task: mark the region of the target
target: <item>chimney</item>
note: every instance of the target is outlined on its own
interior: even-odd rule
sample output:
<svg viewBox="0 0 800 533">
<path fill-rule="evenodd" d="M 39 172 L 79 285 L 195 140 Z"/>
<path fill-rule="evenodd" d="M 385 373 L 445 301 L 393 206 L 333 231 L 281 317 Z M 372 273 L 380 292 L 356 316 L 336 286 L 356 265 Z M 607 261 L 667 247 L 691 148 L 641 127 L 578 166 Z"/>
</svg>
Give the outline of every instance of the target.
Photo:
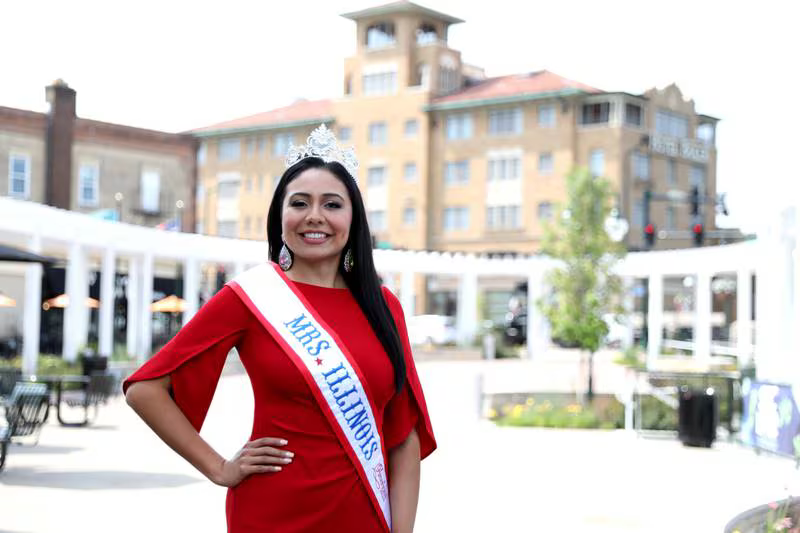
<svg viewBox="0 0 800 533">
<path fill-rule="evenodd" d="M 72 89 L 62 80 L 58 79 L 46 88 L 46 98 L 50 106 L 48 117 L 46 149 L 47 154 L 46 171 L 45 203 L 49 205 L 64 209 L 71 209 L 72 155 L 73 133 L 76 114 L 76 91 Z"/>
</svg>

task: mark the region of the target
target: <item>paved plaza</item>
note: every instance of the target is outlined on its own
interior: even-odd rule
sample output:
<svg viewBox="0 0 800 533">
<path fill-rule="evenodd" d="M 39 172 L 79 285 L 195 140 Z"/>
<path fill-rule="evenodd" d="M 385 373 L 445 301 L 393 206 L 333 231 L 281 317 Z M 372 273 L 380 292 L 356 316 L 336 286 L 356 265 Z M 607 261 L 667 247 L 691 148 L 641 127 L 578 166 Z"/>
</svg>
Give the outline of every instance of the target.
<svg viewBox="0 0 800 533">
<path fill-rule="evenodd" d="M 419 367 L 440 449 L 423 463 L 423 480 L 416 531 L 420 533 L 459 532 L 722 532 L 725 522 L 742 510 L 783 496 L 786 489 L 800 495 L 800 474 L 789 460 L 756 454 L 731 443 L 719 442 L 711 449 L 688 449 L 671 439 L 638 438 L 623 431 L 597 431 L 500 428 L 478 418 L 477 378 L 482 373 L 498 369 L 506 362 L 422 362 Z M 210 484 L 163 445 L 125 405 L 121 397 L 102 410 L 95 424 L 88 428 L 63 428 L 52 422 L 43 431 L 38 446 L 12 446 L 5 470 L 0 475 L 0 533 L 88 533 L 160 531 L 224 532 L 224 489 Z M 246 376 L 233 374 L 222 379 L 203 434 L 223 455 L 231 455 L 248 437 L 252 414 L 252 393 Z"/>
</svg>

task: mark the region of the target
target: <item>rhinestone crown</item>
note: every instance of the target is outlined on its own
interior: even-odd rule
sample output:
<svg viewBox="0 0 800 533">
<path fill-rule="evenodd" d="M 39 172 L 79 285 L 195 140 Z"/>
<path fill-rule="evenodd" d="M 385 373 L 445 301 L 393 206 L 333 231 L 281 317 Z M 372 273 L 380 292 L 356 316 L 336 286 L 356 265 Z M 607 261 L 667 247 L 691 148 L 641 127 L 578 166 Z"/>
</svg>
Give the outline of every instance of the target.
<svg viewBox="0 0 800 533">
<path fill-rule="evenodd" d="M 324 123 L 310 133 L 307 139 L 307 144 L 299 146 L 291 145 L 286 157 L 286 164 L 287 168 L 308 157 L 317 157 L 327 162 L 337 162 L 343 165 L 354 180 L 359 165 L 353 147 L 344 148 L 339 145 L 333 132 L 327 128 Z"/>
</svg>

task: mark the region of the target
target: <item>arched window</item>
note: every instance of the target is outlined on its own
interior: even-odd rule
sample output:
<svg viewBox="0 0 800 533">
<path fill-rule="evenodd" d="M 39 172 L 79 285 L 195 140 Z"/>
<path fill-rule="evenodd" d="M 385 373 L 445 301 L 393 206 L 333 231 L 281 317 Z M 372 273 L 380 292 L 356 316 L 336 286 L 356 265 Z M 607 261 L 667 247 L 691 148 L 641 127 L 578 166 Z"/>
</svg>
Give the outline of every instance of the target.
<svg viewBox="0 0 800 533">
<path fill-rule="evenodd" d="M 418 45 L 425 45 L 435 43 L 438 41 L 438 35 L 436 29 L 432 24 L 426 23 L 422 23 L 416 31 L 416 41 Z"/>
<path fill-rule="evenodd" d="M 366 46 L 369 48 L 379 48 L 391 46 L 395 44 L 395 30 L 394 23 L 390 22 L 382 22 L 371 25 L 367 28 L 366 37 Z"/>
</svg>

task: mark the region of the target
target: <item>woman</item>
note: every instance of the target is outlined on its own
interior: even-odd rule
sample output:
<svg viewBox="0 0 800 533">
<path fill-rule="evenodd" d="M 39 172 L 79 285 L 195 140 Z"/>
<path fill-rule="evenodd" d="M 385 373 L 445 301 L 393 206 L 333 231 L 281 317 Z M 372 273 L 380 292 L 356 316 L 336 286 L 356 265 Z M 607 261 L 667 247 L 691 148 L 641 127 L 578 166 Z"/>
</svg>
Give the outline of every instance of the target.
<svg viewBox="0 0 800 533">
<path fill-rule="evenodd" d="M 353 177 L 357 163 L 351 150 L 342 150 L 324 124 L 310 135 L 308 145 L 290 150 L 286 170 L 276 189 L 268 214 L 268 236 L 271 262 L 252 268 L 223 287 L 172 340 L 124 384 L 127 402 L 164 441 L 214 483 L 229 487 L 226 508 L 229 533 L 284 532 L 409 532 L 413 529 L 419 486 L 419 464 L 436 446 L 408 341 L 403 312 L 395 296 L 381 287 L 373 262 L 370 237 L 362 198 Z M 223 459 L 198 435 L 226 357 L 235 346 L 254 386 L 255 410 L 251 439 L 232 459 Z"/>
</svg>

